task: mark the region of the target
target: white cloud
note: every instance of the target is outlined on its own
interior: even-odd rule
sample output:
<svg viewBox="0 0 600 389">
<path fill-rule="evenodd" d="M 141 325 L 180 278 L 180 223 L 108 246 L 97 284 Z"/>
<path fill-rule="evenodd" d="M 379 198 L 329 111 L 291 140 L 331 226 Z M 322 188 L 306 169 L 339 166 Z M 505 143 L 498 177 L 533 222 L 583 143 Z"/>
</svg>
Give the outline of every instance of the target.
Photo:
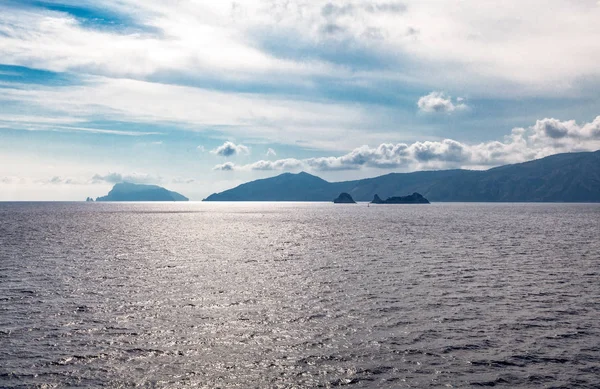
<svg viewBox="0 0 600 389">
<path fill-rule="evenodd" d="M 426 85 L 439 85 L 441 81 L 454 85 L 468 85 L 493 93 L 509 83 L 511 88 L 536 90 L 540 94 L 550 91 L 563 92 L 572 88 L 577 79 L 600 76 L 600 48 L 597 42 L 600 37 L 600 9 L 594 1 L 543 0 L 491 2 L 472 0 L 448 2 L 414 0 L 396 1 L 347 0 L 342 3 L 320 0 L 261 1 L 257 0 L 237 1 L 234 6 L 226 1 L 180 1 L 174 4 L 160 0 L 104 0 L 101 7 L 125 14 L 149 31 L 120 31 L 91 28 L 67 13 L 6 5 L 0 6 L 0 49 L 5 63 L 58 71 L 74 71 L 114 77 L 146 77 L 157 74 L 178 73 L 186 75 L 209 74 L 214 78 L 225 78 L 238 81 L 261 77 L 264 81 L 277 74 L 290 82 L 290 75 L 303 76 L 327 75 L 342 78 L 352 75 L 344 59 L 325 56 L 285 55 L 263 47 L 263 40 L 275 41 L 290 33 L 307 47 L 318 48 L 328 43 L 341 50 L 349 47 L 364 49 L 364 55 L 375 60 L 384 54 L 390 62 L 416 64 L 388 74 L 392 78 L 418 79 Z M 378 70 L 367 72 L 372 79 L 382 73 Z"/>
<path fill-rule="evenodd" d="M 4 177 L 0 177 L 0 184 L 13 185 L 78 185 L 86 185 L 91 184 L 90 180 L 75 178 L 76 177 L 60 176 L 54 176 L 47 178 L 16 177 L 12 176 L 6 176 Z"/>
<path fill-rule="evenodd" d="M 223 144 L 210 152 L 214 154 L 219 156 L 228 157 L 241 154 L 249 154 L 250 152 L 248 147 L 241 144 L 237 145 L 234 142 L 227 141 Z"/>
<path fill-rule="evenodd" d="M 417 142 L 410 144 L 382 144 L 375 148 L 364 146 L 357 148 L 346 154 L 338 157 L 325 157 L 302 159 L 285 159 L 274 161 L 263 160 L 250 164 L 240 166 L 229 163 L 226 170 L 292 170 L 309 169 L 317 171 L 348 170 L 367 168 L 412 170 L 458 168 L 480 168 L 522 162 L 558 153 L 576 151 L 591 151 L 600 149 L 600 115 L 591 122 L 579 125 L 574 121 L 560 121 L 556 119 L 543 119 L 527 129 L 517 127 L 502 142 L 498 141 L 485 142 L 477 144 L 468 144 L 449 139 L 438 141 Z"/>
<path fill-rule="evenodd" d="M 600 33 L 598 7 L 589 8 L 582 3 L 570 4 L 560 0 L 521 2 L 518 6 L 465 0 L 457 4 L 422 1 L 347 1 L 343 2 L 295 0 L 285 1 L 239 1 L 234 9 L 229 2 L 205 2 L 181 1 L 175 5 L 156 0 L 106 0 L 102 7 L 125 14 L 149 31 L 119 31 L 108 28 L 96 29 L 65 13 L 34 8 L 0 5 L 0 48 L 3 63 L 76 73 L 76 85 L 45 86 L 33 85 L 3 88 L 0 105 L 24 106 L 78 122 L 91 117 L 117 121 L 174 125 L 190 131 L 216 130 L 227 139 L 244 139 L 256 143 L 282 143 L 307 148 L 347 150 L 359 144 L 372 144 L 390 136 L 392 111 L 372 105 L 333 101 L 311 93 L 324 85 L 357 85 L 376 91 L 376 86 L 394 82 L 463 92 L 471 87 L 491 94 L 508 91 L 514 96 L 531 87 L 545 97 L 549 93 L 564 95 L 582 77 L 600 77 L 600 47 L 595 43 Z M 121 131 L 44 122 L 33 123 L 5 118 L 1 128 L 53 131 L 76 131 L 131 136 L 156 134 L 152 132 Z M 422 106 L 424 111 L 449 113 L 464 109 L 465 100 L 432 95 Z M 230 86 L 253 85 L 254 94 L 215 90 L 214 85 L 202 87 L 168 85 L 174 80 L 195 85 L 199 78 Z M 283 38 L 291 34 L 310 52 L 278 52 Z M 323 36 L 319 28 L 328 23 L 338 25 L 342 35 L 337 38 Z M 397 137 L 408 136 L 408 124 L 394 129 Z M 324 49 L 339 49 L 340 55 L 316 55 Z M 261 88 L 283 87 L 282 93 L 262 93 Z M 367 66 L 355 70 L 352 61 L 364 60 Z M 369 69 L 369 64 L 383 62 L 386 68 Z M 554 18 L 560 12 L 570 18 Z M 301 89 L 307 96 L 294 96 Z"/>
<path fill-rule="evenodd" d="M 286 159 L 282 159 L 274 161 L 261 160 L 246 166 L 247 169 L 252 170 L 293 170 L 301 168 L 303 166 L 303 162 L 293 158 Z"/>
<path fill-rule="evenodd" d="M 45 116 L 41 115 L 37 116 L 29 115 L 19 115 L 3 114 L 0 118 L 0 122 L 15 124 L 15 123 L 34 124 L 46 124 L 57 125 L 74 124 L 86 122 L 86 119 L 82 118 L 78 118 L 67 116 Z"/>
<path fill-rule="evenodd" d="M 127 136 L 135 136 L 158 135 L 162 134 L 158 132 L 138 131 L 130 131 L 107 129 L 97 128 L 85 126 L 87 119 L 82 117 L 66 116 L 67 112 L 61 114 L 44 112 L 38 116 L 28 115 L 19 115 L 4 113 L 0 114 L 0 128 L 5 128 L 14 130 L 33 131 L 70 132 L 78 132 L 98 134 L 105 134 Z M 19 98 L 12 100 L 10 96 L 11 87 L 6 87 L 7 94 L 4 96 L 0 96 L 0 102 L 4 101 L 19 101 Z M 11 89 L 18 93 L 18 89 Z"/>
<path fill-rule="evenodd" d="M 124 182 L 127 182 L 141 184 L 156 184 L 161 182 L 162 178 L 157 176 L 153 176 L 148 174 L 135 172 L 130 174 L 124 174 L 111 172 L 104 175 L 99 174 L 95 174 L 91 179 L 91 183 L 101 183 L 103 182 L 113 184 Z"/>
<path fill-rule="evenodd" d="M 108 173 L 104 175 L 99 174 L 95 174 L 90 178 L 79 176 L 76 177 L 70 176 L 59 175 L 48 178 L 44 178 L 5 176 L 0 176 L 0 184 L 25 186 L 30 185 L 79 186 L 96 187 L 108 184 L 111 185 L 124 182 L 140 184 L 159 184 L 166 181 L 162 177 L 149 175 L 144 173 L 134 173 L 129 174 L 113 173 Z M 179 177 L 175 177 L 167 182 L 174 184 L 192 184 L 196 182 L 194 178 Z"/>
<path fill-rule="evenodd" d="M 427 95 L 422 97 L 418 100 L 417 105 L 420 111 L 428 113 L 451 113 L 458 110 L 464 110 L 469 107 L 463 102 L 465 98 L 457 98 L 454 103 L 451 96 L 447 96 L 444 92 L 438 92 L 434 91 Z"/>
<path fill-rule="evenodd" d="M 225 162 L 227 163 L 216 165 L 213 169 L 213 170 L 230 171 L 236 170 L 236 166 L 234 163 L 230 162 Z"/>
<path fill-rule="evenodd" d="M 41 183 L 46 184 L 52 184 L 61 185 L 65 184 L 70 185 L 76 184 L 80 184 L 82 183 L 74 179 L 69 177 L 65 177 L 55 176 L 51 178 L 50 179 L 41 181 Z"/>
<path fill-rule="evenodd" d="M 19 104 L 65 116 L 88 117 L 101 116 L 120 121 L 177 124 L 190 131 L 218 130 L 224 134 L 262 140 L 267 139 L 271 142 L 288 144 L 302 142 L 304 147 L 336 148 L 348 147 L 347 134 L 373 137 L 378 134 L 365 134 L 359 129 L 367 127 L 370 119 L 369 115 L 377 111 L 373 107 L 365 108 L 324 101 L 298 101 L 284 97 L 242 93 L 226 93 L 208 89 L 171 85 L 126 79 L 113 79 L 102 77 L 87 77 L 82 85 L 63 87 L 31 86 L 27 89 L 15 88 L 3 88 L 0 103 Z M 114 133 L 120 135 L 158 134 L 155 132 L 131 132 Z M 45 131 L 54 131 L 62 127 L 44 125 Z M 113 130 L 88 129 L 88 130 L 108 132 Z M 25 127 L 39 129 L 43 128 L 39 125 Z M 76 127 L 69 127 L 66 131 L 75 131 Z M 78 131 L 86 131 L 78 126 Z"/>
<path fill-rule="evenodd" d="M 275 156 L 277 155 L 274 149 L 270 148 L 269 147 L 266 153 L 266 156 L 267 158 L 271 156 Z"/>
<path fill-rule="evenodd" d="M 94 29 L 84 25 L 76 18 L 66 13 L 46 10 L 0 6 L 0 47 L 4 62 L 61 72 L 82 70 L 86 73 L 119 77 L 143 77 L 162 72 L 179 71 L 189 74 L 193 72 L 214 72 L 226 77 L 228 72 L 235 71 L 242 75 L 281 71 L 302 74 L 307 72 L 306 65 L 276 58 L 253 47 L 245 41 L 239 23 L 233 24 L 231 18 L 212 2 L 202 3 L 181 2 L 175 6 L 157 1 L 108 1 L 103 2 L 102 6 L 127 13 L 146 27 L 157 31 L 153 33 L 121 33 L 107 29 Z"/>
<path fill-rule="evenodd" d="M 535 131 L 535 140 L 551 140 L 555 142 L 559 142 L 563 140 L 573 141 L 595 139 L 600 139 L 600 115 L 595 120 L 582 126 L 579 125 L 573 120 L 561 122 L 560 120 L 552 118 L 548 119 L 538 120 L 532 128 Z"/>
</svg>

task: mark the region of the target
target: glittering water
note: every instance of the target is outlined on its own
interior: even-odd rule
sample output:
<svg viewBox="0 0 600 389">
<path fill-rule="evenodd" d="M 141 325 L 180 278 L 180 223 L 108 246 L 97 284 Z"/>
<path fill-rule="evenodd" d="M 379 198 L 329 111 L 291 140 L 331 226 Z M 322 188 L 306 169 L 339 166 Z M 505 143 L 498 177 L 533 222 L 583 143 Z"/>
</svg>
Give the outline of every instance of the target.
<svg viewBox="0 0 600 389">
<path fill-rule="evenodd" d="M 294 203 L 52 204 L 0 203 L 0 388 L 61 387 L 97 387 L 306 388 L 345 385 L 358 388 L 451 387 L 487 386 L 510 387 L 598 387 L 600 376 L 600 205 L 520 204 L 434 204 L 430 206 L 379 206 Z"/>
</svg>

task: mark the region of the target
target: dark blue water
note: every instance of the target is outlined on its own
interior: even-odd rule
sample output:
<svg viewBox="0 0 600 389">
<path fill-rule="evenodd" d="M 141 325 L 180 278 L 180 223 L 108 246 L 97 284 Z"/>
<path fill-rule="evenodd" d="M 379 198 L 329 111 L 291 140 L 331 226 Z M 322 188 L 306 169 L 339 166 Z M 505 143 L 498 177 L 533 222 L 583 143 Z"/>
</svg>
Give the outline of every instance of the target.
<svg viewBox="0 0 600 389">
<path fill-rule="evenodd" d="M 492 386 L 510 388 L 599 388 L 600 372 L 600 205 L 520 204 L 434 204 L 430 206 L 380 206 L 291 203 L 55 204 L 0 203 L 0 388 L 102 387 L 115 388 L 302 388 L 348 386 L 358 388 L 416 388 Z"/>
</svg>

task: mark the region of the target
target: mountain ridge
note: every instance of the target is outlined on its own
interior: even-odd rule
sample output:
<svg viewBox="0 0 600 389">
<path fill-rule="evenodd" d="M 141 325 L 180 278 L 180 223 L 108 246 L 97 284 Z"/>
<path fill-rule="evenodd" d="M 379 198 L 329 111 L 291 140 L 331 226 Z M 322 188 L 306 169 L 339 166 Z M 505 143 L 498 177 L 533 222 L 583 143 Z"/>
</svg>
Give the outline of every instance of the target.
<svg viewBox="0 0 600 389">
<path fill-rule="evenodd" d="M 391 173 L 366 179 L 336 182 L 330 182 L 305 172 L 295 173 L 285 173 L 272 177 L 248 182 L 231 189 L 208 196 L 204 201 L 330 201 L 342 192 L 348 193 L 357 201 L 370 201 L 376 193 L 384 197 L 400 196 L 416 192 L 420 193 L 432 202 L 600 202 L 600 151 L 557 154 L 539 159 L 516 164 L 504 165 L 480 171 L 460 169 L 412 172 L 408 173 Z"/>
</svg>

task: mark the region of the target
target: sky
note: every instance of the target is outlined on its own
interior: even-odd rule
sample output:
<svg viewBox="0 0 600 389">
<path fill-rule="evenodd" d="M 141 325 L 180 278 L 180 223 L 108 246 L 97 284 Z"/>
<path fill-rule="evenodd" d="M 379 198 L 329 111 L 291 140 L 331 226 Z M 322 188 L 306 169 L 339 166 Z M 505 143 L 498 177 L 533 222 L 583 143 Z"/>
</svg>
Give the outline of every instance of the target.
<svg viewBox="0 0 600 389">
<path fill-rule="evenodd" d="M 482 169 L 534 159 L 557 153 L 600 150 L 600 0 L 473 0 L 331 1 L 309 0 L 177 0 L 0 0 L 0 201 L 25 200 L 81 200 L 106 194 L 117 181 L 157 184 L 197 200 L 250 180 L 291 172 L 306 171 L 331 181 L 365 178 L 393 172 L 457 168 Z"/>
</svg>

